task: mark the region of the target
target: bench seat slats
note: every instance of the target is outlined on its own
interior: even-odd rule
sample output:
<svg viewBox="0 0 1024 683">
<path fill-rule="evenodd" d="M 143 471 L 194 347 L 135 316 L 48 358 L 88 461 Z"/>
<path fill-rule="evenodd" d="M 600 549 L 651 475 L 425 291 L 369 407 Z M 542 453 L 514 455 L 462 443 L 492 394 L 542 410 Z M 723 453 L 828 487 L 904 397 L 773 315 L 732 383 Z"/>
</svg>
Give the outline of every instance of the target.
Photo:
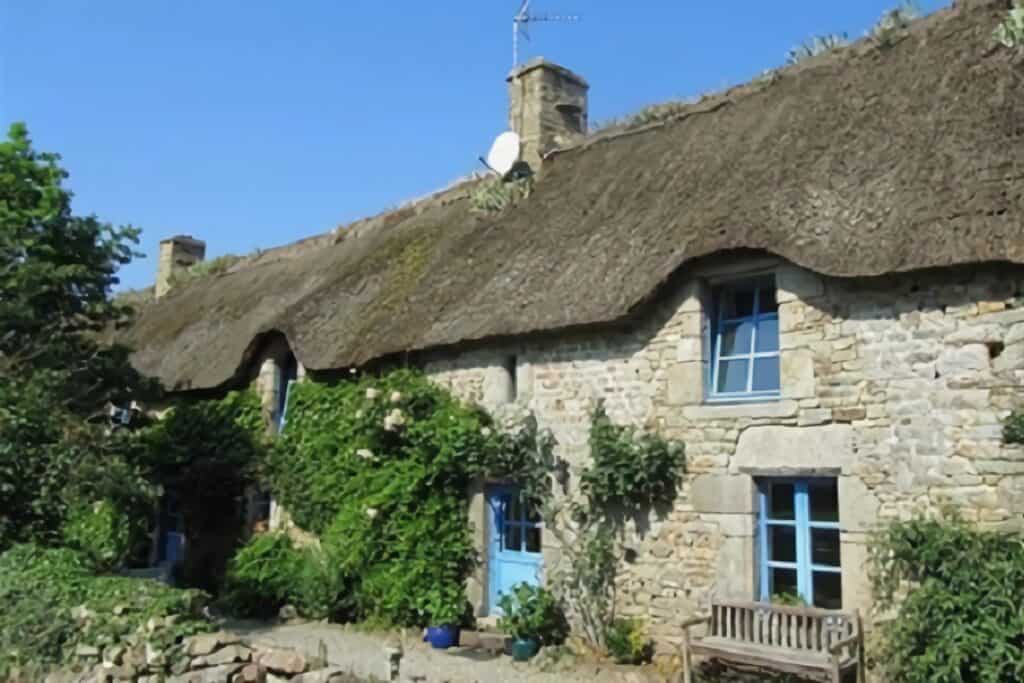
<svg viewBox="0 0 1024 683">
<path fill-rule="evenodd" d="M 743 662 L 757 663 L 762 665 L 777 664 L 787 664 L 801 669 L 828 670 L 832 669 L 832 660 L 827 652 L 795 649 L 773 646 L 762 646 L 740 642 L 725 637 L 709 637 L 691 642 L 691 651 L 698 654 Z M 840 661 L 841 668 L 847 668 L 857 663 L 855 657 L 848 657 Z"/>
</svg>

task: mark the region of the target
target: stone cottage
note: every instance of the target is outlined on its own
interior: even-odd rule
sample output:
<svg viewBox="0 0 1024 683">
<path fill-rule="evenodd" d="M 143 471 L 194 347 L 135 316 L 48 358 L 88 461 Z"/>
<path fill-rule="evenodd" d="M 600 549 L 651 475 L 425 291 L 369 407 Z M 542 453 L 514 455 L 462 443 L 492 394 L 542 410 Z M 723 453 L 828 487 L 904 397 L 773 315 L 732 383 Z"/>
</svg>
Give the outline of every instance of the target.
<svg viewBox="0 0 1024 683">
<path fill-rule="evenodd" d="M 680 622 L 715 598 L 762 599 L 787 591 L 824 607 L 867 608 L 872 603 L 865 573 L 867 534 L 875 525 L 948 505 L 982 524 L 1024 527 L 1024 451 L 1001 442 L 1002 421 L 1024 398 L 1024 56 L 991 41 L 1006 0 L 972 0 L 921 19 L 886 45 L 867 40 L 688 105 L 658 107 L 648 121 L 587 134 L 587 82 L 571 71 L 541 59 L 525 64 L 509 75 L 510 125 L 519 132 L 536 180 L 531 196 L 497 214 L 471 210 L 476 179 L 327 234 L 240 259 L 220 273 L 171 286 L 170 271 L 202 259 L 202 242 L 179 236 L 161 244 L 159 298 L 144 307 L 132 332 L 135 365 L 171 391 L 204 395 L 256 381 L 271 420 L 280 420 L 290 381 L 397 363 L 417 366 L 459 395 L 491 409 L 510 402 L 529 408 L 558 439 L 558 454 L 576 468 L 585 461 L 590 408 L 602 398 L 611 417 L 686 442 L 688 470 L 675 507 L 639 535 L 622 575 L 622 611 L 647 618 L 656 637 L 673 638 Z M 528 512 L 485 504 L 497 493 L 484 488 L 471 506 L 486 566 L 471 593 L 480 614 L 489 614 L 503 581 L 524 571 L 538 579 L 557 551 Z"/>
</svg>

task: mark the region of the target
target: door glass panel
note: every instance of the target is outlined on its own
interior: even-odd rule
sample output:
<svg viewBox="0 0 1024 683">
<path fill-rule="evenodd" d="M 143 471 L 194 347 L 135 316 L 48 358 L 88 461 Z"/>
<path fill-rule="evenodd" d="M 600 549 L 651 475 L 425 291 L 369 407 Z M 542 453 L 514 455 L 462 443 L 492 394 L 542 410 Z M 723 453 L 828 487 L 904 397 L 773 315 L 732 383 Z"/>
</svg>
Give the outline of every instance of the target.
<svg viewBox="0 0 1024 683">
<path fill-rule="evenodd" d="M 811 529 L 812 564 L 839 567 L 840 563 L 840 550 L 839 529 Z"/>
<path fill-rule="evenodd" d="M 537 553 L 541 552 L 541 529 L 535 526 L 526 528 L 526 544 L 525 551 L 533 553 Z"/>
<path fill-rule="evenodd" d="M 769 539 L 771 560 L 777 562 L 796 563 L 797 559 L 796 548 L 796 531 L 794 527 L 790 526 L 769 525 Z"/>
<path fill-rule="evenodd" d="M 773 568 L 771 570 L 771 593 L 772 597 L 785 595 L 788 596 L 798 596 L 797 579 L 797 570 Z"/>
<path fill-rule="evenodd" d="M 842 604 L 841 575 L 837 572 L 813 572 L 814 594 L 814 605 L 818 607 L 829 609 L 842 609 Z"/>
<path fill-rule="evenodd" d="M 521 505 L 518 494 L 510 495 L 506 506 L 506 521 L 517 522 L 521 521 Z"/>
<path fill-rule="evenodd" d="M 752 388 L 753 391 L 777 391 L 780 387 L 780 364 L 779 357 L 761 357 L 754 359 L 754 366 Z"/>
<path fill-rule="evenodd" d="M 816 480 L 809 482 L 809 495 L 810 517 L 812 522 L 839 522 L 837 482 L 834 478 L 827 480 Z"/>
<path fill-rule="evenodd" d="M 779 328 L 777 316 L 761 317 L 757 325 L 756 352 L 774 352 L 779 350 Z"/>
<path fill-rule="evenodd" d="M 540 523 L 540 516 L 539 511 L 536 505 L 531 504 L 526 504 L 527 515 L 527 521 L 531 523 Z"/>
<path fill-rule="evenodd" d="M 794 484 L 786 482 L 774 482 L 770 484 L 769 496 L 769 516 L 772 519 L 785 520 L 794 520 Z"/>
<path fill-rule="evenodd" d="M 505 526 L 504 533 L 504 549 L 517 552 L 521 551 L 522 543 L 522 532 L 520 526 L 516 524 L 510 524 Z"/>
<path fill-rule="evenodd" d="M 719 364 L 719 371 L 717 391 L 720 393 L 726 393 L 745 392 L 747 388 L 748 362 L 745 358 L 740 360 L 735 360 L 721 361 Z"/>
<path fill-rule="evenodd" d="M 747 320 L 733 323 L 726 323 L 722 324 L 720 353 L 722 357 L 750 354 L 754 324 L 752 320 Z"/>
</svg>

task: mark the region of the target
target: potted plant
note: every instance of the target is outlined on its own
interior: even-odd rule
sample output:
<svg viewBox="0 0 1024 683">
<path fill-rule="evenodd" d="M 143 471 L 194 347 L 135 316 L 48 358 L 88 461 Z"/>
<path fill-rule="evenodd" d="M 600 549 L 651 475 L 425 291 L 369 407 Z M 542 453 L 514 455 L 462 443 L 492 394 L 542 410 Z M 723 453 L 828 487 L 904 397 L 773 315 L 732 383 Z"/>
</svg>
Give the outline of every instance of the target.
<svg viewBox="0 0 1024 683">
<path fill-rule="evenodd" d="M 503 614 L 498 623 L 500 629 L 512 637 L 512 656 L 515 661 L 527 661 L 536 654 L 542 645 L 551 645 L 563 642 L 568 632 L 568 625 L 561 607 L 553 595 L 547 590 L 524 583 L 513 586 L 511 593 L 501 595 L 498 605 Z"/>
<path fill-rule="evenodd" d="M 430 643 L 434 649 L 446 649 L 458 645 L 460 636 L 460 625 L 465 612 L 465 599 L 460 586 L 437 586 L 427 598 L 424 609 L 430 620 L 424 640 Z"/>
</svg>

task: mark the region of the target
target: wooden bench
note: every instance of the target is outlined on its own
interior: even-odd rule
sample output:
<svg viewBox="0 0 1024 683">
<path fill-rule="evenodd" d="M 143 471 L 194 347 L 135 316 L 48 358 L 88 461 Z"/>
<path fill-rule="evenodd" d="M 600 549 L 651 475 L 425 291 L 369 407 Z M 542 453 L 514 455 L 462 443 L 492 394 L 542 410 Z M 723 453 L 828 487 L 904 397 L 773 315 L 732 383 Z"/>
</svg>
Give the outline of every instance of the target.
<svg viewBox="0 0 1024 683">
<path fill-rule="evenodd" d="M 805 607 L 790 607 L 751 602 L 718 602 L 712 604 L 711 614 L 686 621 L 683 625 L 683 662 L 685 683 L 692 683 L 692 663 L 694 654 L 739 665 L 801 676 L 830 683 L 841 683 L 844 675 L 855 670 L 857 683 L 865 683 L 862 623 L 858 612 L 847 612 Z M 690 629 L 699 624 L 707 624 L 706 634 L 699 638 L 691 638 Z"/>
</svg>

